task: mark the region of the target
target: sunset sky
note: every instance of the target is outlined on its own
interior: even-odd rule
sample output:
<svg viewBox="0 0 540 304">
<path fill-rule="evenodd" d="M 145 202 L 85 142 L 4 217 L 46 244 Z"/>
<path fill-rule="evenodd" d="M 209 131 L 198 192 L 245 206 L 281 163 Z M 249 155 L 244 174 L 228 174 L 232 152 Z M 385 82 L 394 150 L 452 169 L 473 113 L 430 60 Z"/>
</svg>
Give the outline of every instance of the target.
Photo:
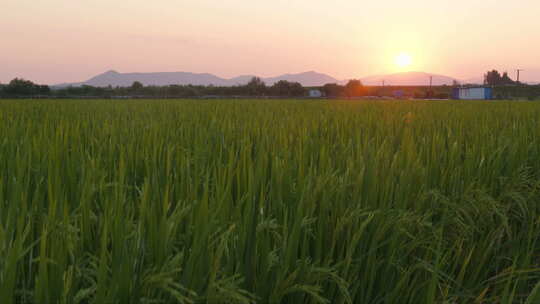
<svg viewBox="0 0 540 304">
<path fill-rule="evenodd" d="M 517 68 L 523 68 L 522 81 L 540 81 L 540 0 L 505 1 L 495 0 L 454 0 L 370 1 L 348 0 L 321 1 L 292 0 L 256 1 L 234 0 L 133 0 L 129 1 L 109 0 L 75 1 L 71 0 L 0 0 L 0 82 L 4 84 L 16 76 L 47 84 L 82 81 L 110 69 L 122 72 L 160 72 L 173 71 L 206 72 L 226 77 L 248 74 L 270 76 L 314 70 L 341 79 L 412 70 L 443 74 L 461 79 L 480 78 L 487 69 L 508 70 L 513 79 Z M 410 56 L 412 64 L 404 66 L 395 64 L 401 53 Z"/>
</svg>

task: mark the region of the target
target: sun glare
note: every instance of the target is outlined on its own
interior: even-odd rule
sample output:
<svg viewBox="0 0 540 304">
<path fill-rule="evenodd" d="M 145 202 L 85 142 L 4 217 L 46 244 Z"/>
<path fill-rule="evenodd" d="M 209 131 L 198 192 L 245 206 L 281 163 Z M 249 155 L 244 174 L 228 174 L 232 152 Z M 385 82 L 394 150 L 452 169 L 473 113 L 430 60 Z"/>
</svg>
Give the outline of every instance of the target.
<svg viewBox="0 0 540 304">
<path fill-rule="evenodd" d="M 405 53 L 401 53 L 395 58 L 395 62 L 398 67 L 403 68 L 410 66 L 412 63 L 412 59 L 410 55 Z"/>
</svg>

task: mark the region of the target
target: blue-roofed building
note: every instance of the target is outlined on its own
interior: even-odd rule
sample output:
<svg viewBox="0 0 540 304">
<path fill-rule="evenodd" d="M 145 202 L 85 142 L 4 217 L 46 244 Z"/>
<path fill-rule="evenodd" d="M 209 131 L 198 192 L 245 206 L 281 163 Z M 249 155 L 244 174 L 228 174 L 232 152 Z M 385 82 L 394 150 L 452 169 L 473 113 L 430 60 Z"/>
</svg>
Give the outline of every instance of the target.
<svg viewBox="0 0 540 304">
<path fill-rule="evenodd" d="M 488 100 L 493 98 L 492 88 L 486 87 L 466 87 L 462 88 L 454 88 L 452 92 L 452 96 L 454 99 L 467 100 Z"/>
</svg>

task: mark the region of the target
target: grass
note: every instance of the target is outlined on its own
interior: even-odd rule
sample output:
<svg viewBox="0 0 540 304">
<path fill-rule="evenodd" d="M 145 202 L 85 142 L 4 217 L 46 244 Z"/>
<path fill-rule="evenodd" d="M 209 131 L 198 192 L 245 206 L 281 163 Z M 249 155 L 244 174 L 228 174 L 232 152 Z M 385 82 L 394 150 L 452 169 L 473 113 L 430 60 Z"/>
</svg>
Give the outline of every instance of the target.
<svg viewBox="0 0 540 304">
<path fill-rule="evenodd" d="M 540 303 L 540 104 L 523 102 L 462 102 L 239 100 L 22 101 L 0 101 L 0 294 L 3 303 L 424 303 Z"/>
</svg>

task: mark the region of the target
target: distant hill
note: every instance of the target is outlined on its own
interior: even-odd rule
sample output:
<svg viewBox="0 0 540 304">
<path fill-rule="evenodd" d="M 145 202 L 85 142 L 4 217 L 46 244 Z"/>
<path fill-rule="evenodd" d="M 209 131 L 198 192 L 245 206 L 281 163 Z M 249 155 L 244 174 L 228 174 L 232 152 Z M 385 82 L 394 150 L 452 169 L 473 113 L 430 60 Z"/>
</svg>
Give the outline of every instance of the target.
<svg viewBox="0 0 540 304">
<path fill-rule="evenodd" d="M 385 85 L 398 86 L 411 86 L 430 85 L 430 76 L 434 77 L 433 78 L 433 86 L 444 85 L 452 85 L 454 80 L 459 81 L 457 79 L 447 76 L 427 73 L 423 72 L 405 72 L 401 73 L 371 76 L 360 79 L 364 85 L 372 85 L 376 86 L 381 85 L 384 79 Z"/>
<path fill-rule="evenodd" d="M 340 81 L 328 75 L 320 73 L 313 71 L 306 72 L 297 74 L 285 74 L 277 77 L 267 78 L 262 79 L 267 83 L 271 85 L 280 80 L 284 80 L 292 82 L 298 82 L 305 86 L 321 86 L 328 83 L 336 83 Z"/>
<path fill-rule="evenodd" d="M 66 83 L 53 86 L 58 88 L 70 86 L 78 86 L 87 85 L 99 87 L 104 87 L 110 85 L 114 87 L 118 86 L 123 87 L 131 86 L 133 82 L 138 81 L 147 86 L 151 85 L 160 86 L 176 84 L 181 85 L 208 85 L 223 86 L 244 85 L 255 75 L 243 75 L 232 78 L 222 78 L 212 74 L 206 73 L 174 72 L 138 73 L 121 73 L 111 70 L 91 78 L 86 81 L 77 83 Z M 454 80 L 460 83 L 483 83 L 478 79 L 459 80 L 449 76 L 420 72 L 405 72 L 399 73 L 372 76 L 359 78 L 364 85 L 373 86 L 377 86 L 381 85 L 384 79 L 385 85 L 392 86 L 420 86 L 429 85 L 430 76 L 433 76 L 433 85 L 437 86 L 442 85 L 452 85 Z M 339 80 L 329 75 L 312 71 L 294 74 L 285 74 L 274 77 L 261 78 L 267 85 L 271 85 L 280 80 L 286 80 L 292 82 L 298 82 L 307 87 L 312 86 L 321 86 L 328 83 L 346 84 L 348 80 Z"/>
<path fill-rule="evenodd" d="M 140 73 L 121 73 L 111 70 L 93 77 L 86 81 L 78 83 L 67 83 L 55 85 L 54 87 L 81 86 L 86 85 L 100 87 L 104 87 L 110 85 L 114 87 L 118 86 L 123 87 L 131 86 L 133 82 L 138 81 L 146 86 L 153 85 L 160 86 L 176 84 L 179 85 L 206 85 L 225 86 L 242 85 L 249 82 L 253 75 L 244 75 L 229 79 L 221 78 L 212 74 L 204 73 L 176 72 Z M 326 74 L 311 71 L 297 74 L 286 74 L 275 77 L 261 78 L 266 84 L 271 85 L 280 80 L 285 80 L 293 82 L 298 82 L 305 86 L 320 86 L 329 83 L 336 83 L 340 81 Z"/>
</svg>

